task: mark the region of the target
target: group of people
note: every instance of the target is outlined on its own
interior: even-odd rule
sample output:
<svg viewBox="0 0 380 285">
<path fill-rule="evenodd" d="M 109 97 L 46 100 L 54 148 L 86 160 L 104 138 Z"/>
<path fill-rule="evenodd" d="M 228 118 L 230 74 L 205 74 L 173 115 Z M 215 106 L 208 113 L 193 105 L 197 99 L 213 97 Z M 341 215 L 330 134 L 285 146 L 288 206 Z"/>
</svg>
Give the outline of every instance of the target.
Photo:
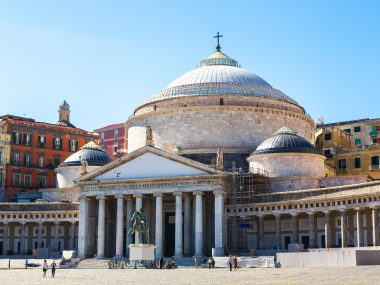
<svg viewBox="0 0 380 285">
<path fill-rule="evenodd" d="M 238 266 L 237 256 L 235 255 L 236 256 L 231 256 L 230 254 L 228 262 L 230 270 L 231 271 L 233 270 L 231 269 L 237 270 Z"/>
<path fill-rule="evenodd" d="M 159 268 L 161 269 L 165 268 L 170 269 L 174 269 L 178 267 L 176 266 L 174 258 L 172 256 L 166 263 L 166 265 L 163 258 L 161 255 L 161 258 L 159 260 Z"/>
<path fill-rule="evenodd" d="M 43 277 L 46 277 L 46 275 L 49 265 L 48 267 L 47 261 L 45 258 L 43 265 L 42 264 L 43 273 Z M 55 273 L 57 265 L 55 261 L 53 261 L 51 265 L 51 276 L 54 277 L 55 277 Z"/>
<path fill-rule="evenodd" d="M 209 269 L 213 268 L 214 270 L 215 266 L 215 261 L 213 257 L 208 257 L 210 258 L 204 257 L 203 262 L 203 264 L 208 264 L 208 267 Z M 198 267 L 198 259 L 195 255 L 194 257 L 194 265 L 197 270 Z"/>
</svg>

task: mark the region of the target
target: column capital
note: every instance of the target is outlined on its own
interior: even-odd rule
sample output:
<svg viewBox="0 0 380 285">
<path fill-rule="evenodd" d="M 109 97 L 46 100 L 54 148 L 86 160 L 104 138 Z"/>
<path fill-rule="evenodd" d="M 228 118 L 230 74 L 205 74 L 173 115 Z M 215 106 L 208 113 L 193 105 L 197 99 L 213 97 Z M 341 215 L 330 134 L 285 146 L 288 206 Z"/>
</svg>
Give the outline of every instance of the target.
<svg viewBox="0 0 380 285">
<path fill-rule="evenodd" d="M 195 191 L 194 190 L 193 195 L 197 196 L 198 195 L 202 196 L 205 194 L 203 192 L 198 190 L 199 191 Z"/>
<path fill-rule="evenodd" d="M 133 197 L 134 198 L 141 198 L 144 196 L 140 193 L 136 193 L 138 194 L 134 194 Z"/>
<path fill-rule="evenodd" d="M 173 196 L 182 196 L 183 195 L 182 192 L 173 192 Z"/>
<path fill-rule="evenodd" d="M 326 215 L 324 216 L 328 216 L 331 212 L 330 210 L 326 210 L 322 212 Z"/>
<path fill-rule="evenodd" d="M 259 219 L 263 219 L 265 215 L 266 214 L 263 214 L 259 213 L 261 214 L 256 214 L 256 215 Z"/>
<path fill-rule="evenodd" d="M 213 193 L 215 196 L 224 196 L 226 194 L 225 191 L 221 190 L 214 190 Z"/>
<path fill-rule="evenodd" d="M 290 212 L 289 214 L 294 217 L 296 217 L 300 214 L 297 212 Z"/>
<path fill-rule="evenodd" d="M 354 210 L 358 212 L 362 211 L 364 209 L 361 207 L 354 207 Z"/>
<path fill-rule="evenodd" d="M 273 215 L 276 219 L 279 218 L 280 218 L 281 214 L 279 213 L 273 213 Z"/>
<path fill-rule="evenodd" d="M 55 226 L 56 225 L 59 225 L 60 221 L 54 221 Z"/>
<path fill-rule="evenodd" d="M 313 211 L 309 211 L 305 213 L 308 214 L 310 216 L 314 215 L 316 213 Z"/>
<path fill-rule="evenodd" d="M 338 209 L 338 210 L 340 214 L 340 215 L 344 215 L 346 213 L 346 209 L 345 208 L 342 208 Z"/>
<path fill-rule="evenodd" d="M 73 225 L 75 225 L 76 222 L 78 222 L 73 220 L 69 222 Z"/>
<path fill-rule="evenodd" d="M 78 199 L 80 200 L 84 200 L 85 201 L 89 200 L 89 197 L 85 195 L 81 195 L 81 197 L 80 195 Z"/>
<path fill-rule="evenodd" d="M 97 198 L 95 199 L 100 200 L 104 200 L 107 198 L 103 195 L 100 195 L 95 197 Z"/>
<path fill-rule="evenodd" d="M 119 195 L 115 195 L 114 198 L 119 199 L 124 199 L 124 196 L 121 194 L 117 194 Z"/>
<path fill-rule="evenodd" d="M 155 197 L 163 197 L 164 196 L 162 192 L 157 192 L 152 195 Z"/>
<path fill-rule="evenodd" d="M 376 210 L 380 207 L 377 205 L 371 205 L 369 208 L 373 210 Z"/>
</svg>

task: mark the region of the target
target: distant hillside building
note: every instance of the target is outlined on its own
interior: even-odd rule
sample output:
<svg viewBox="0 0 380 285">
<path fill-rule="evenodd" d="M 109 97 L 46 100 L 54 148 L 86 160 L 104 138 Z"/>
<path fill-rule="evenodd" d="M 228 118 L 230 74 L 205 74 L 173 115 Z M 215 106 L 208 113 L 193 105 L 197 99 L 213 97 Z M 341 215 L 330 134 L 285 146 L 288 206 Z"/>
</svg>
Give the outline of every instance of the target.
<svg viewBox="0 0 380 285">
<path fill-rule="evenodd" d="M 128 129 L 125 123 L 117 123 L 102 127 L 93 131 L 99 133 L 100 143 L 99 141 L 100 146 L 104 149 L 109 156 L 116 158 L 123 156 L 127 153 L 128 137 Z"/>
<path fill-rule="evenodd" d="M 8 201 L 15 201 L 18 194 L 27 196 L 32 195 L 35 189 L 48 188 L 52 188 L 56 186 L 56 181 L 54 169 L 69 156 L 78 150 L 85 144 L 89 142 L 98 140 L 98 135 L 87 131 L 76 128 L 70 121 L 70 106 L 65 100 L 60 106 L 58 111 L 59 115 L 59 119 L 57 123 L 53 124 L 42 122 L 38 122 L 33 119 L 9 115 L 0 116 L 0 122 L 2 126 L 2 133 L 10 135 L 10 159 L 6 166 L 4 199 Z"/>
</svg>

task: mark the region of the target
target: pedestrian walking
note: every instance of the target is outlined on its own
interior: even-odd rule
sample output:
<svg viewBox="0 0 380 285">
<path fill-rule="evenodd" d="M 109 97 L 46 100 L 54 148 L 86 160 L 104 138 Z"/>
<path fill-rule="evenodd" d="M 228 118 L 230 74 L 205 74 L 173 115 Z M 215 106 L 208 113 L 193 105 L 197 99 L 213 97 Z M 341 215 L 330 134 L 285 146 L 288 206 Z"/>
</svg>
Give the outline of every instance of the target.
<svg viewBox="0 0 380 285">
<path fill-rule="evenodd" d="M 230 254 L 228 262 L 230 270 L 231 272 L 232 270 L 233 262 L 233 258 Z"/>
<path fill-rule="evenodd" d="M 215 266 L 215 260 L 212 256 L 211 260 L 212 258 L 212 267 L 214 270 Z"/>
<path fill-rule="evenodd" d="M 212 265 L 212 260 L 211 256 L 208 260 L 209 269 L 211 269 Z"/>
<path fill-rule="evenodd" d="M 159 261 L 160 270 L 161 269 L 163 269 L 164 260 L 162 256 L 161 257 Z"/>
<path fill-rule="evenodd" d="M 51 265 L 51 271 L 52 277 L 55 277 L 56 266 L 58 265 L 56 263 L 53 259 L 53 263 Z"/>
<path fill-rule="evenodd" d="M 196 270 L 198 266 L 197 262 L 198 264 L 197 258 L 198 257 L 194 256 L 194 262 L 195 268 Z"/>
<path fill-rule="evenodd" d="M 237 270 L 238 265 L 237 256 L 234 256 L 233 261 L 234 266 L 234 270 Z"/>
<path fill-rule="evenodd" d="M 45 259 L 42 267 L 43 271 L 43 277 L 46 277 L 46 273 L 48 269 L 48 265 L 46 259 Z"/>
</svg>

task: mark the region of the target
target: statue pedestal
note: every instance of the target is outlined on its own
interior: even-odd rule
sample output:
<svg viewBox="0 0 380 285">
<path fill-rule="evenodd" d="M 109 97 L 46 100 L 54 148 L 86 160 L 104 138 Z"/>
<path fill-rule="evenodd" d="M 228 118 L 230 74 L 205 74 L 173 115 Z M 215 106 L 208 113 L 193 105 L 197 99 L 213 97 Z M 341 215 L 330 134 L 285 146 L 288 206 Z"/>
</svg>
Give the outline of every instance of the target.
<svg viewBox="0 0 380 285">
<path fill-rule="evenodd" d="M 130 260 L 145 261 L 153 261 L 154 259 L 154 252 L 155 246 L 152 244 L 130 244 L 128 247 L 130 248 L 129 257 Z"/>
</svg>

